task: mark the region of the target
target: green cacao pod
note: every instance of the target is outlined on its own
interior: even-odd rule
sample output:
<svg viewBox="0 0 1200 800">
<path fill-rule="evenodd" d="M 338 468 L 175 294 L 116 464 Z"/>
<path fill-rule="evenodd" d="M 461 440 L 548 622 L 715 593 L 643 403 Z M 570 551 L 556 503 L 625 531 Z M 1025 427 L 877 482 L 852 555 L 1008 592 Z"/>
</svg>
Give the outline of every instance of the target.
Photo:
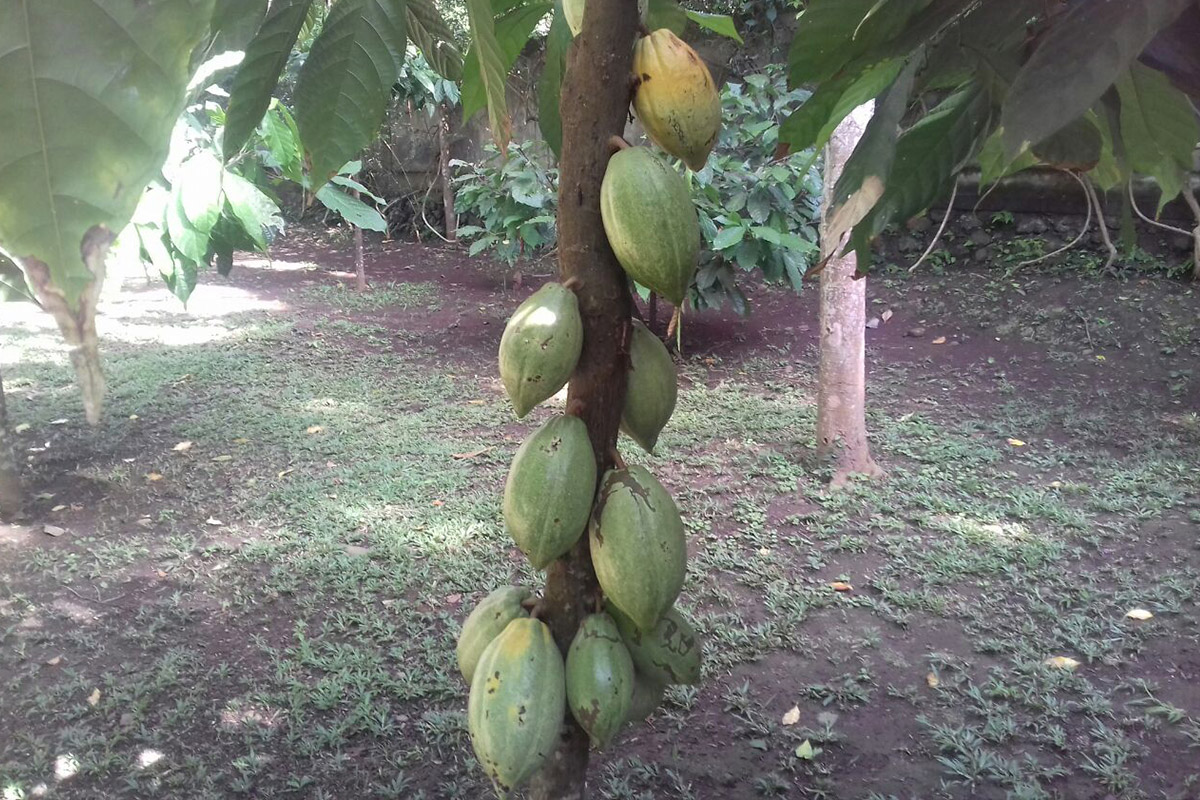
<svg viewBox="0 0 1200 800">
<path fill-rule="evenodd" d="M 634 48 L 633 69 L 637 87 L 634 97 L 634 109 L 649 138 L 665 151 L 682 160 L 694 171 L 702 169 L 719 136 L 721 124 L 721 105 L 718 90 L 707 67 L 696 52 L 666 27 L 639 39 Z"/>
<path fill-rule="evenodd" d="M 652 453 L 660 433 L 672 415 L 677 401 L 677 373 L 675 365 L 662 341 L 639 321 L 634 320 L 630 349 L 630 369 L 627 390 L 621 420 L 621 428 L 645 450 Z"/>
<path fill-rule="evenodd" d="M 701 671 L 702 643 L 698 634 L 676 609 L 671 608 L 662 615 L 651 630 L 642 630 L 629 618 L 618 610 L 612 610 L 612 616 L 639 674 L 656 683 L 669 684 L 694 684 L 699 682 Z"/>
<path fill-rule="evenodd" d="M 634 665 L 613 620 L 607 613 L 591 614 L 583 621 L 570 646 L 566 661 L 566 689 L 568 706 L 575 719 L 589 735 L 594 746 L 602 750 L 611 740 L 627 717 L 633 695 Z"/>
<path fill-rule="evenodd" d="M 542 569 L 568 551 L 578 540 L 587 526 L 595 492 L 597 470 L 594 454 L 584 422 L 575 416 L 558 415 L 552 418 L 531 435 L 519 448 L 510 467 L 504 492 L 503 515 L 508 532 L 536 569 Z"/>
<path fill-rule="evenodd" d="M 569 379 L 578 361 L 583 341 L 582 323 L 576 296 L 560 284 L 552 282 L 545 285 L 520 305 L 509 320 L 502 336 L 499 351 L 499 370 L 502 382 L 514 406 L 518 418 L 522 418 L 534 407 L 559 391 Z"/>
<path fill-rule="evenodd" d="M 538 619 L 514 619 L 483 651 L 472 682 L 468 702 L 468 730 L 477 759 L 502 797 L 525 782 L 541 767 L 557 745 L 565 710 L 565 692 L 563 660 L 548 627 Z"/>
<path fill-rule="evenodd" d="M 564 16 L 573 37 L 578 36 L 582 29 L 586 0 L 563 0 L 563 8 Z M 648 9 L 648 0 L 638 0 L 638 6 L 640 19 L 644 24 Z"/>
<path fill-rule="evenodd" d="M 645 147 L 631 147 L 619 151 L 609 160 L 601 188 L 602 222 L 611 247 L 627 274 L 637 282 L 666 298 L 678 307 L 683 303 L 697 266 L 701 241 L 698 217 L 686 182 L 680 174 Z"/>
<path fill-rule="evenodd" d="M 661 485 L 644 467 L 636 466 L 606 472 L 589 530 L 591 554 L 598 581 L 610 604 L 626 615 L 642 630 L 652 630 L 659 619 L 673 604 L 683 585 L 686 569 L 686 546 L 683 525 L 674 501 Z"/>
<path fill-rule="evenodd" d="M 661 703 L 666 689 L 666 685 L 655 681 L 635 670 L 634 685 L 630 707 L 626 720 L 630 724 L 640 723 L 650 716 Z"/>
<path fill-rule="evenodd" d="M 501 586 L 482 599 L 464 622 L 457 644 L 456 653 L 459 669 L 467 683 L 471 684 L 476 666 L 484 650 L 507 626 L 514 619 L 528 617 L 528 613 L 521 604 L 532 595 L 528 588 L 513 586 Z"/>
</svg>

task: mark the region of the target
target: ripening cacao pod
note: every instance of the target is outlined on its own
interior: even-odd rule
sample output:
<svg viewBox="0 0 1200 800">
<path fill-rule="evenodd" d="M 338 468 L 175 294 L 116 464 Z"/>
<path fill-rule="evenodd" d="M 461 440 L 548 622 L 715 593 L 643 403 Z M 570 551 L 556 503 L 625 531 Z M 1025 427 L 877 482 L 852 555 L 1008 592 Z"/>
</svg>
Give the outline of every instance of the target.
<svg viewBox="0 0 1200 800">
<path fill-rule="evenodd" d="M 640 723 L 650 716 L 661 703 L 667 685 L 655 681 L 639 672 L 635 668 L 634 687 L 630 707 L 626 720 L 630 724 Z"/>
<path fill-rule="evenodd" d="M 598 581 L 608 601 L 643 631 L 653 630 L 660 617 L 672 606 L 683 585 L 686 569 L 686 545 L 682 521 L 672 498 L 656 479 L 644 468 L 636 465 L 606 472 L 589 528 L 591 555 Z"/>
<path fill-rule="evenodd" d="M 548 627 L 538 619 L 514 619 L 484 650 L 474 675 L 468 701 L 468 729 L 476 757 L 502 797 L 524 783 L 541 767 L 557 745 L 565 710 L 565 689 L 563 660 Z"/>
<path fill-rule="evenodd" d="M 587 526 L 595 492 L 597 470 L 594 454 L 585 423 L 576 416 L 558 415 L 549 420 L 529 437 L 517 451 L 508 474 L 503 497 L 503 515 L 508 532 L 536 569 L 542 569 L 568 551 L 577 542 Z"/>
<path fill-rule="evenodd" d="M 639 674 L 656 683 L 669 684 L 694 684 L 699 682 L 701 671 L 702 643 L 697 633 L 675 608 L 671 608 L 662 615 L 651 630 L 642 630 L 629 618 L 617 609 L 610 611 Z"/>
<path fill-rule="evenodd" d="M 573 37 L 578 36 L 582 29 L 585 10 L 586 0 L 563 0 L 563 7 L 564 16 Z M 641 21 L 645 22 L 648 6 L 648 0 L 638 0 L 639 17 Z"/>
<path fill-rule="evenodd" d="M 627 718 L 633 695 L 634 667 L 629 653 L 612 618 L 608 614 L 598 613 L 584 619 L 571 644 L 566 660 L 566 688 L 568 707 L 575 719 L 589 735 L 594 746 L 603 750 Z"/>
<path fill-rule="evenodd" d="M 639 321 L 634 320 L 630 347 L 630 371 L 628 377 L 628 386 L 621 418 L 621 429 L 637 442 L 646 452 L 653 453 L 659 435 L 673 413 L 677 399 L 677 372 L 674 362 L 661 340 Z"/>
<path fill-rule="evenodd" d="M 471 684 L 476 666 L 485 648 L 515 619 L 529 616 L 522 604 L 531 596 L 531 591 L 525 587 L 501 586 L 493 591 L 478 604 L 464 622 L 457 644 L 456 653 L 459 669 L 467 683 Z"/>
<path fill-rule="evenodd" d="M 645 147 L 629 147 L 614 154 L 609 161 L 601 187 L 601 209 L 603 226 L 610 245 L 626 273 L 637 282 L 666 298 L 677 306 L 683 303 L 697 266 L 701 238 L 698 218 L 686 181 L 680 174 Z"/>
<path fill-rule="evenodd" d="M 697 53 L 670 30 L 663 27 L 638 40 L 634 48 L 633 66 L 635 81 L 634 109 L 650 139 L 665 151 L 682 160 L 694 171 L 702 169 L 717 140 L 721 125 L 721 104 L 718 90 L 709 71 Z"/>
<path fill-rule="evenodd" d="M 522 418 L 534 407 L 559 391 L 569 379 L 578 361 L 583 341 L 582 323 L 575 294 L 560 284 L 552 282 L 543 286 L 518 307 L 506 325 L 499 348 L 499 370 L 502 382 L 514 406 L 518 418 Z"/>
</svg>

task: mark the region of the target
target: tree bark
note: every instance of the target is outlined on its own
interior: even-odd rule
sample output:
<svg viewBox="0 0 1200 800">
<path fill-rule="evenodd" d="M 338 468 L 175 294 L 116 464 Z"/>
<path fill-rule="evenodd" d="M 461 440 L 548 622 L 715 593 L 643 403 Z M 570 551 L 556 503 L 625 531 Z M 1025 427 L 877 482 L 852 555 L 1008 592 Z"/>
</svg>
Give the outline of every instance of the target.
<svg viewBox="0 0 1200 800">
<path fill-rule="evenodd" d="M 817 445 L 819 454 L 833 459 L 835 470 L 832 485 L 840 486 L 852 475 L 878 476 L 883 473 L 871 457 L 865 424 L 865 360 L 866 280 L 854 278 L 857 269 L 856 256 L 851 252 L 843 256 L 832 256 L 820 275 L 820 360 L 818 381 Z M 825 238 L 826 214 L 831 204 L 833 189 L 848 158 L 854 150 L 873 112 L 873 103 L 858 107 L 836 129 L 826 149 L 822 222 L 822 256 L 836 253 L 844 246 L 843 242 L 829 241 Z"/>
<path fill-rule="evenodd" d="M 367 283 L 365 273 L 365 264 L 363 234 L 362 229 L 358 226 L 352 225 L 353 231 L 353 240 L 355 255 L 356 285 L 356 290 L 360 293 L 364 293 L 367 288 Z M 355 198 L 360 198 L 360 194 L 356 189 L 351 192 Z"/>
<path fill-rule="evenodd" d="M 0 375 L 0 518 L 11 519 L 19 515 L 23 504 L 23 494 L 20 482 L 20 472 L 7 414 L 2 375 Z"/>
<path fill-rule="evenodd" d="M 568 408 L 586 423 L 601 476 L 612 466 L 626 386 L 632 306 L 627 280 L 604 234 L 600 211 L 600 187 L 610 154 L 608 139 L 623 132 L 629 103 L 632 50 L 638 19 L 635 0 L 587 3 L 583 31 L 571 47 L 560 102 L 563 127 L 558 220 L 560 271 L 563 280 L 575 279 L 584 332 L 582 354 L 568 390 Z M 593 610 L 601 594 L 591 564 L 588 540 L 585 534 L 568 556 L 549 566 L 544 596 L 544 617 L 565 654 L 583 617 Z M 586 734 L 567 713 L 559 747 L 532 783 L 530 797 L 534 800 L 581 800 L 585 797 L 589 741 Z"/>
<path fill-rule="evenodd" d="M 442 103 L 439 113 L 438 136 L 440 155 L 440 161 L 439 168 L 444 209 L 446 238 L 451 241 L 455 241 L 457 226 L 456 221 L 454 189 L 451 180 L 449 137 L 449 116 L 446 106 Z"/>
</svg>

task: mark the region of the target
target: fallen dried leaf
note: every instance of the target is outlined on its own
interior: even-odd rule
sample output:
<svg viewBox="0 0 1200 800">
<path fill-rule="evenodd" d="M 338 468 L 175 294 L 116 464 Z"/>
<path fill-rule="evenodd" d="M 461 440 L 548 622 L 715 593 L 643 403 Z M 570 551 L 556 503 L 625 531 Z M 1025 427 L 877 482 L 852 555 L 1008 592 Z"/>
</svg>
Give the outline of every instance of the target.
<svg viewBox="0 0 1200 800">
<path fill-rule="evenodd" d="M 455 593 L 449 595 L 445 597 L 445 602 L 449 605 L 456 605 L 461 602 L 462 596 L 460 593 Z"/>
<path fill-rule="evenodd" d="M 320 425 L 309 426 L 305 432 L 311 435 L 321 433 L 324 429 L 324 427 Z"/>
<path fill-rule="evenodd" d="M 881 321 L 879 317 L 872 317 L 867 319 L 864 326 L 868 329 L 877 329 L 881 325 Z"/>
<path fill-rule="evenodd" d="M 64 528 L 52 525 L 43 525 L 43 532 L 52 537 L 57 537 L 61 536 L 67 532 Z"/>
<path fill-rule="evenodd" d="M 53 493 L 43 492 L 35 495 L 35 500 L 46 501 L 51 499 L 56 495 Z"/>
<path fill-rule="evenodd" d="M 295 468 L 288 468 L 277 473 L 277 477 L 280 478 L 284 477 L 289 474 L 293 472 Z"/>
<path fill-rule="evenodd" d="M 800 718 L 800 711 L 798 706 L 793 706 L 790 710 L 785 713 L 782 718 L 782 724 L 785 726 L 791 726 L 797 724 Z"/>
<path fill-rule="evenodd" d="M 54 513 L 59 512 L 66 509 L 68 507 L 64 504 L 60 504 L 53 507 L 50 512 Z"/>
<path fill-rule="evenodd" d="M 176 452 L 185 452 L 191 449 L 193 445 L 193 441 L 181 441 L 174 446 L 173 449 Z"/>
<path fill-rule="evenodd" d="M 1154 617 L 1153 613 L 1148 610 L 1140 608 L 1133 608 L 1128 611 L 1125 616 L 1130 619 L 1138 621 L 1145 621 Z"/>
<path fill-rule="evenodd" d="M 161 481 L 163 479 L 163 475 L 155 472 L 152 472 L 145 475 L 146 479 L 151 482 Z"/>
<path fill-rule="evenodd" d="M 23 423 L 16 425 L 13 429 L 14 434 L 20 434 L 26 431 L 30 430 L 31 426 L 29 423 Z"/>
<path fill-rule="evenodd" d="M 206 520 L 206 524 L 213 526 L 222 526 L 224 523 L 213 517 L 211 517 Z"/>
<path fill-rule="evenodd" d="M 153 523 L 152 519 L 149 517 L 142 517 L 137 520 L 136 524 L 142 527 L 147 528 L 152 527 Z"/>
<path fill-rule="evenodd" d="M 432 505 L 436 507 L 440 507 L 444 505 L 444 501 L 440 500 L 434 500 L 433 502 L 432 500 Z"/>
<path fill-rule="evenodd" d="M 140 419 L 139 415 L 135 414 L 131 414 L 128 418 L 129 420 L 134 421 Z"/>
<path fill-rule="evenodd" d="M 63 658 L 60 654 L 49 659 L 44 662 L 47 666 L 58 666 L 62 662 Z"/>
<path fill-rule="evenodd" d="M 95 707 L 100 701 L 101 697 L 101 693 L 99 689 L 94 689 L 87 699 L 87 703 L 91 706 Z"/>
<path fill-rule="evenodd" d="M 243 437 L 239 437 L 232 440 L 232 443 L 242 445 L 249 443 L 250 439 Z"/>
<path fill-rule="evenodd" d="M 478 406 L 484 405 L 486 401 L 482 399 L 474 399 L 469 401 L 468 400 L 468 404 Z"/>
<path fill-rule="evenodd" d="M 461 460 L 472 459 L 493 449 L 489 446 L 474 451 L 461 453 L 452 454 L 452 459 Z"/>
<path fill-rule="evenodd" d="M 1047 659 L 1043 662 L 1045 666 L 1055 669 L 1060 669 L 1070 671 L 1074 671 L 1080 666 L 1080 662 L 1070 657 L 1064 656 L 1054 656 Z"/>
<path fill-rule="evenodd" d="M 886 323 L 893 317 L 893 312 L 890 308 L 882 312 L 881 316 L 881 320 Z"/>
<path fill-rule="evenodd" d="M 1007 442 L 1010 446 L 1017 447 L 1021 447 L 1026 446 L 1026 442 L 1022 440 L 1014 438 L 1008 438 Z"/>
<path fill-rule="evenodd" d="M 940 680 L 936 673 L 931 671 L 926 676 L 926 681 L 927 685 L 931 688 L 937 688 L 940 684 Z"/>
<path fill-rule="evenodd" d="M 853 588 L 851 584 L 843 581 L 834 581 L 828 585 L 837 592 L 850 592 Z"/>
<path fill-rule="evenodd" d="M 67 424 L 69 420 L 66 418 L 60 418 L 50 422 L 49 424 L 54 425 L 63 425 Z"/>
<path fill-rule="evenodd" d="M 941 336 L 936 338 L 931 341 L 931 344 L 938 345 L 945 344 L 947 340 L 945 336 Z"/>
<path fill-rule="evenodd" d="M 233 457 L 230 455 L 220 455 L 213 458 L 212 459 L 213 462 L 226 462 L 231 461 Z"/>
</svg>

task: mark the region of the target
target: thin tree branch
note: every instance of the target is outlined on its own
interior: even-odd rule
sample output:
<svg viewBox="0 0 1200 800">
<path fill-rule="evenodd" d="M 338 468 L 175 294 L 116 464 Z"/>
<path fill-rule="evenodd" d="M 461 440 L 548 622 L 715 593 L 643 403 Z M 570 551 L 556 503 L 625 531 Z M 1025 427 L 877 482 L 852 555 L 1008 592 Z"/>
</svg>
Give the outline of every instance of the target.
<svg viewBox="0 0 1200 800">
<path fill-rule="evenodd" d="M 938 243 L 948 223 L 956 199 L 958 188 L 957 180 L 955 180 L 951 196 L 941 223 L 932 240 L 920 258 L 908 270 L 911 274 L 931 254 Z"/>
</svg>

